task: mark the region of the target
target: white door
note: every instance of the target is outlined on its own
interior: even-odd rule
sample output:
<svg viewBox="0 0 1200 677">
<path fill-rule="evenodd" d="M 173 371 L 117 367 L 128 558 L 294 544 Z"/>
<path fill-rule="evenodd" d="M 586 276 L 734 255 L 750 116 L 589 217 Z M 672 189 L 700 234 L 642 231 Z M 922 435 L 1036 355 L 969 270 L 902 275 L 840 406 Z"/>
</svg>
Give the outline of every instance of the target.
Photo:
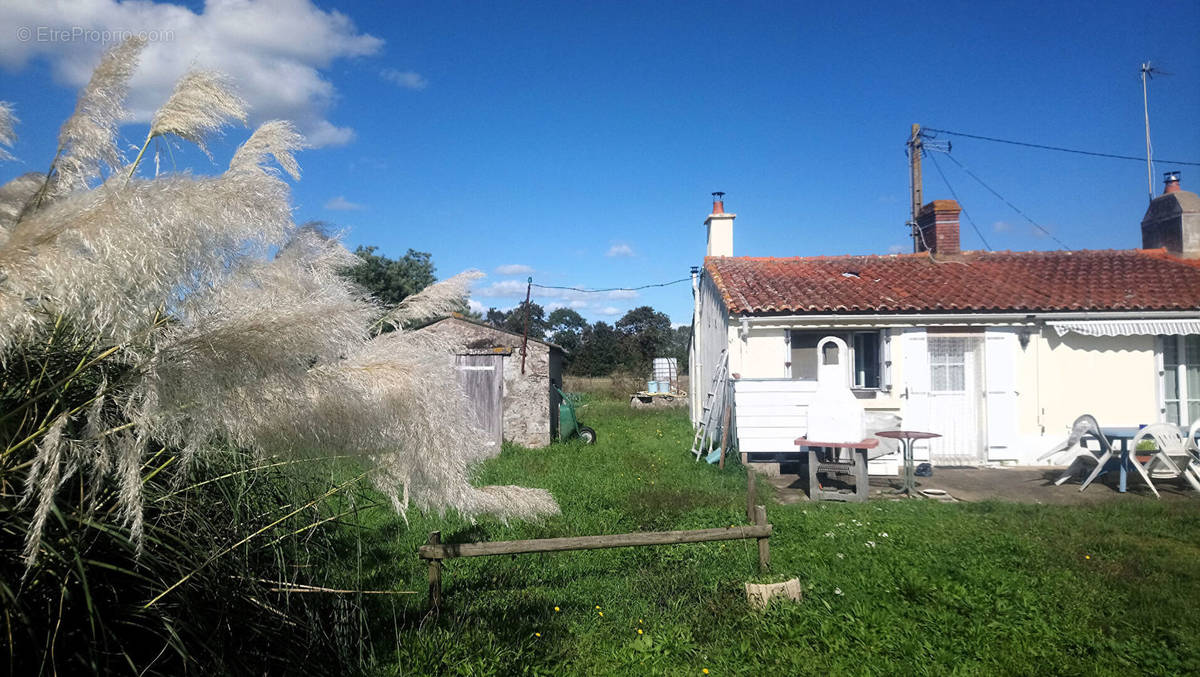
<svg viewBox="0 0 1200 677">
<path fill-rule="evenodd" d="M 943 435 L 930 441 L 931 461 L 936 465 L 974 465 L 986 461 L 983 407 L 983 339 L 979 337 L 928 335 L 929 392 L 929 430 Z"/>
</svg>

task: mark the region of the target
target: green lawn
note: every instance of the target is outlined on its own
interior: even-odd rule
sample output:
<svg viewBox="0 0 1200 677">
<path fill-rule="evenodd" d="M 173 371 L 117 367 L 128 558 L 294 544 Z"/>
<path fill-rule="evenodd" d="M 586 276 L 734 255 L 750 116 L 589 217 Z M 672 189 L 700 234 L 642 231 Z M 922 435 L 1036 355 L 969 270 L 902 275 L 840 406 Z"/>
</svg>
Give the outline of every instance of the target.
<svg viewBox="0 0 1200 677">
<path fill-rule="evenodd" d="M 580 416 L 600 433 L 598 445 L 560 444 L 539 451 L 510 447 L 484 467 L 480 482 L 547 487 L 559 501 L 564 514 L 540 524 L 475 523 L 410 515 L 407 525 L 384 506 L 361 509 L 348 539 L 344 586 L 422 591 L 418 596 L 364 596 L 365 649 L 377 674 L 704 674 L 998 674 L 1176 674 L 1200 673 L 1200 502 L 1155 503 L 1140 501 L 1085 508 L 990 503 L 945 504 L 929 501 L 775 505 L 762 492 L 775 533 L 771 540 L 772 573 L 758 576 L 755 542 L 746 541 L 449 560 L 444 569 L 445 610 L 435 618 L 423 614 L 426 571 L 415 550 L 435 528 L 452 542 L 714 527 L 745 523 L 745 472 L 735 463 L 725 470 L 693 461 L 687 450 L 693 436 L 684 412 L 630 411 L 623 401 L 595 401 Z M 755 613 L 744 603 L 743 582 L 793 577 L 804 584 L 804 601 Z"/>
</svg>

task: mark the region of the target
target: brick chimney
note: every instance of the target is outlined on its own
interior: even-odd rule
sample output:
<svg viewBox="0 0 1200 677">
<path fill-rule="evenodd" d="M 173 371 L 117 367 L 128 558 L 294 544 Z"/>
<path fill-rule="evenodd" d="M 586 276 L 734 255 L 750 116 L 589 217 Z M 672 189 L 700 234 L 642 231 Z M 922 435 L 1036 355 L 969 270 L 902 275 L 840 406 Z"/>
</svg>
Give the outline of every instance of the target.
<svg viewBox="0 0 1200 677">
<path fill-rule="evenodd" d="M 1179 171 L 1165 172 L 1163 194 L 1152 200 L 1141 222 L 1143 248 L 1165 248 L 1172 254 L 1186 258 L 1200 258 L 1200 196 L 1193 192 L 1181 189 Z"/>
<path fill-rule="evenodd" d="M 707 229 L 707 249 L 706 256 L 733 256 L 733 224 L 736 214 L 725 213 L 723 201 L 724 192 L 712 192 L 713 200 L 712 212 L 705 221 Z"/>
<path fill-rule="evenodd" d="M 959 215 L 962 207 L 954 200 L 935 200 L 922 207 L 918 214 L 917 221 L 918 238 L 916 252 L 929 251 L 935 254 L 952 255 L 960 253 L 960 232 Z"/>
</svg>

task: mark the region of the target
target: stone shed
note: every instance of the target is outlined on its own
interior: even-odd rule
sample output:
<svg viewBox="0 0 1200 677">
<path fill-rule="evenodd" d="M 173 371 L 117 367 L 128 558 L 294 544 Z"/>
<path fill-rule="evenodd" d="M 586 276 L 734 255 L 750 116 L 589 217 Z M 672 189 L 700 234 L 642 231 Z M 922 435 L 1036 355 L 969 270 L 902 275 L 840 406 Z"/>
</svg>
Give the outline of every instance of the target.
<svg viewBox="0 0 1200 677">
<path fill-rule="evenodd" d="M 433 333 L 453 345 L 461 382 L 471 398 L 477 419 L 484 429 L 493 431 L 497 437 L 528 447 L 534 448 L 548 445 L 557 436 L 559 395 L 554 388 L 561 388 L 565 352 L 559 346 L 532 338 L 528 340 L 524 375 L 521 363 L 522 335 L 500 329 L 456 315 L 426 326 L 418 331 Z"/>
</svg>

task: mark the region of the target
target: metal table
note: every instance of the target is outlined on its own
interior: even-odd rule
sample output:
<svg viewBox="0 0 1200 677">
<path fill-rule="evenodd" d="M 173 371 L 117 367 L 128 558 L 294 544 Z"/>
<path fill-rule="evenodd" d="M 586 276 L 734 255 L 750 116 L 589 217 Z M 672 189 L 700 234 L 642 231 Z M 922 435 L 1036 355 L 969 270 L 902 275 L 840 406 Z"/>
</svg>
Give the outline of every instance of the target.
<svg viewBox="0 0 1200 677">
<path fill-rule="evenodd" d="M 900 492 L 911 496 L 915 495 L 915 478 L 913 448 L 914 441 L 941 437 L 940 434 L 930 432 L 899 430 L 892 431 L 878 431 L 875 436 L 899 440 L 902 444 L 904 467 L 903 487 Z"/>
</svg>

